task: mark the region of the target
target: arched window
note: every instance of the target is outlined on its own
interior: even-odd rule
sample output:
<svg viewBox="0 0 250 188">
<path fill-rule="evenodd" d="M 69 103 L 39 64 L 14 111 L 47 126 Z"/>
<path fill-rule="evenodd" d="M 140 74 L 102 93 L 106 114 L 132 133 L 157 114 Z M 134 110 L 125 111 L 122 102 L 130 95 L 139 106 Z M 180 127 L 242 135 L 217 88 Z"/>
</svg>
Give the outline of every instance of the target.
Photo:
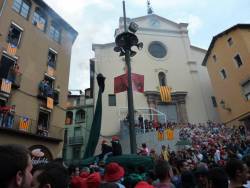
<svg viewBox="0 0 250 188">
<path fill-rule="evenodd" d="M 66 113 L 66 117 L 65 124 L 68 125 L 72 124 L 73 118 L 73 112 L 69 111 Z"/>
<path fill-rule="evenodd" d="M 30 0 L 14 0 L 13 3 L 12 8 L 22 16 L 26 18 L 28 18 L 29 12 L 32 4 Z"/>
<path fill-rule="evenodd" d="M 85 121 L 85 111 L 83 110 L 78 110 L 76 113 L 76 120 L 75 118 L 76 123 L 80 123 Z"/>
<path fill-rule="evenodd" d="M 159 82 L 160 86 L 166 86 L 166 76 L 164 72 L 159 72 L 158 76 L 159 80 Z"/>
<path fill-rule="evenodd" d="M 32 24 L 36 26 L 39 29 L 43 31 L 45 31 L 46 26 L 47 22 L 47 18 L 45 13 L 40 9 L 37 7 L 35 10 L 35 11 L 33 15 Z"/>
</svg>

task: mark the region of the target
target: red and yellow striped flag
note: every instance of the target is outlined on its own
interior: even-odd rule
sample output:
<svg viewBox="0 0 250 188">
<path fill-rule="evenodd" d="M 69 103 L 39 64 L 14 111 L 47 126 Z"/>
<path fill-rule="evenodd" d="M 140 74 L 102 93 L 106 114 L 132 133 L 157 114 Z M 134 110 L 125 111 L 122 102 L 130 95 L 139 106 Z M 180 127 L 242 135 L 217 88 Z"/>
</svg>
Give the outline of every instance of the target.
<svg viewBox="0 0 250 188">
<path fill-rule="evenodd" d="M 167 128 L 166 133 L 167 140 L 171 140 L 169 141 L 174 140 L 174 130 L 170 129 L 168 129 Z"/>
<path fill-rule="evenodd" d="M 47 98 L 47 108 L 52 109 L 53 109 L 53 105 L 54 103 L 52 98 L 48 97 Z"/>
<path fill-rule="evenodd" d="M 162 102 L 171 102 L 172 98 L 171 100 L 171 88 L 167 86 L 160 86 L 160 94 Z"/>
<path fill-rule="evenodd" d="M 19 130 L 26 131 L 30 130 L 29 129 L 30 121 L 28 117 L 21 117 L 19 123 Z"/>
<path fill-rule="evenodd" d="M 6 79 L 2 79 L 1 86 L 1 91 L 8 93 L 12 92 L 11 91 L 11 85 L 12 85 L 11 81 L 10 81 Z"/>
<path fill-rule="evenodd" d="M 163 141 L 164 139 L 164 131 L 158 130 L 157 133 L 157 137 L 158 141 Z"/>
<path fill-rule="evenodd" d="M 16 55 L 17 48 L 18 47 L 13 44 L 9 43 L 7 47 L 7 52 L 9 55 L 14 56 Z"/>
</svg>

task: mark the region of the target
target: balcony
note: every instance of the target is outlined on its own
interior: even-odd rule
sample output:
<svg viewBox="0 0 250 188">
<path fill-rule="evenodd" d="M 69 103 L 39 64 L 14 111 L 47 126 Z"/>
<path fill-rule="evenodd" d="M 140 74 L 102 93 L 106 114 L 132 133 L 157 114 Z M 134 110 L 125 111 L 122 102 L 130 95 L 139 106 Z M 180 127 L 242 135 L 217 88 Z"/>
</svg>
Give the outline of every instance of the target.
<svg viewBox="0 0 250 188">
<path fill-rule="evenodd" d="M 64 129 L 56 126 L 50 125 L 49 128 L 42 128 L 42 129 L 37 126 L 37 121 L 32 119 L 21 116 L 15 115 L 7 115 L 7 117 L 3 118 L 2 117 L 0 113 L 0 132 L 6 132 L 9 134 L 13 134 L 24 135 L 28 137 L 31 137 L 36 139 L 49 141 L 54 142 L 61 142 L 63 138 L 64 133 Z"/>
<path fill-rule="evenodd" d="M 54 106 L 55 104 L 56 106 L 59 102 L 59 96 L 60 92 L 59 91 L 52 88 L 48 85 L 47 85 L 42 81 L 39 85 L 39 91 L 37 97 L 37 98 L 43 100 L 47 100 L 48 98 L 48 97 L 53 99 Z"/>
<path fill-rule="evenodd" d="M 84 141 L 83 136 L 79 136 L 75 137 L 69 137 L 68 141 L 68 145 L 79 145 L 83 144 Z"/>
<path fill-rule="evenodd" d="M 5 100 L 9 98 L 10 94 L 12 89 L 16 89 L 20 88 L 21 79 L 22 75 L 21 73 L 14 75 L 10 76 L 10 74 L 9 73 L 7 79 L 5 78 L 1 78 L 0 81 L 0 98 L 4 99 Z"/>
</svg>

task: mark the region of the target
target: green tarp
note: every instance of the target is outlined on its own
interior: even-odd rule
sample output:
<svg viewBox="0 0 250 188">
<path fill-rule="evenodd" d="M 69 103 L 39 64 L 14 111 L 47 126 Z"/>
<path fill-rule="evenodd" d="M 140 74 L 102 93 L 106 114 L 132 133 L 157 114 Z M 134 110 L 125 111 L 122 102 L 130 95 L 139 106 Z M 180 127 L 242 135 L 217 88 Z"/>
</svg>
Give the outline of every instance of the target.
<svg viewBox="0 0 250 188">
<path fill-rule="evenodd" d="M 154 162 L 153 158 L 145 156 L 133 155 L 131 155 L 127 154 L 129 155 L 113 156 L 109 157 L 106 162 L 107 164 L 111 162 L 116 162 L 123 166 L 123 167 L 128 168 L 134 168 L 143 166 L 146 170 L 153 169 L 154 163 Z M 81 162 L 80 166 L 88 166 L 96 162 L 96 157 L 92 157 L 87 159 L 86 159 Z"/>
<path fill-rule="evenodd" d="M 102 94 L 104 90 L 104 84 L 105 78 L 102 74 L 98 74 L 97 79 L 97 80 L 99 87 L 98 97 L 96 105 L 95 113 L 94 114 L 93 121 L 91 127 L 90 133 L 87 146 L 84 155 L 84 159 L 86 159 L 93 156 L 99 139 L 101 127 L 102 113 Z"/>
</svg>

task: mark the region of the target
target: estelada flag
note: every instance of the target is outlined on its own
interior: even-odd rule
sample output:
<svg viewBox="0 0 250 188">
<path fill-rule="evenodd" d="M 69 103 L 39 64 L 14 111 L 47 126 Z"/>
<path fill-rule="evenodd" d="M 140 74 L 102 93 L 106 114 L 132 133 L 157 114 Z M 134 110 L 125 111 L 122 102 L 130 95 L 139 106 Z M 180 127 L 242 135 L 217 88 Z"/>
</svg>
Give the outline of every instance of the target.
<svg viewBox="0 0 250 188">
<path fill-rule="evenodd" d="M 114 78 L 114 93 L 118 93 L 120 92 L 127 91 L 128 85 L 128 76 L 127 74 L 123 74 L 123 75 L 118 76 Z M 144 75 L 143 75 L 132 73 L 131 75 L 132 87 L 134 91 L 141 92 L 143 93 L 144 91 Z"/>
</svg>

